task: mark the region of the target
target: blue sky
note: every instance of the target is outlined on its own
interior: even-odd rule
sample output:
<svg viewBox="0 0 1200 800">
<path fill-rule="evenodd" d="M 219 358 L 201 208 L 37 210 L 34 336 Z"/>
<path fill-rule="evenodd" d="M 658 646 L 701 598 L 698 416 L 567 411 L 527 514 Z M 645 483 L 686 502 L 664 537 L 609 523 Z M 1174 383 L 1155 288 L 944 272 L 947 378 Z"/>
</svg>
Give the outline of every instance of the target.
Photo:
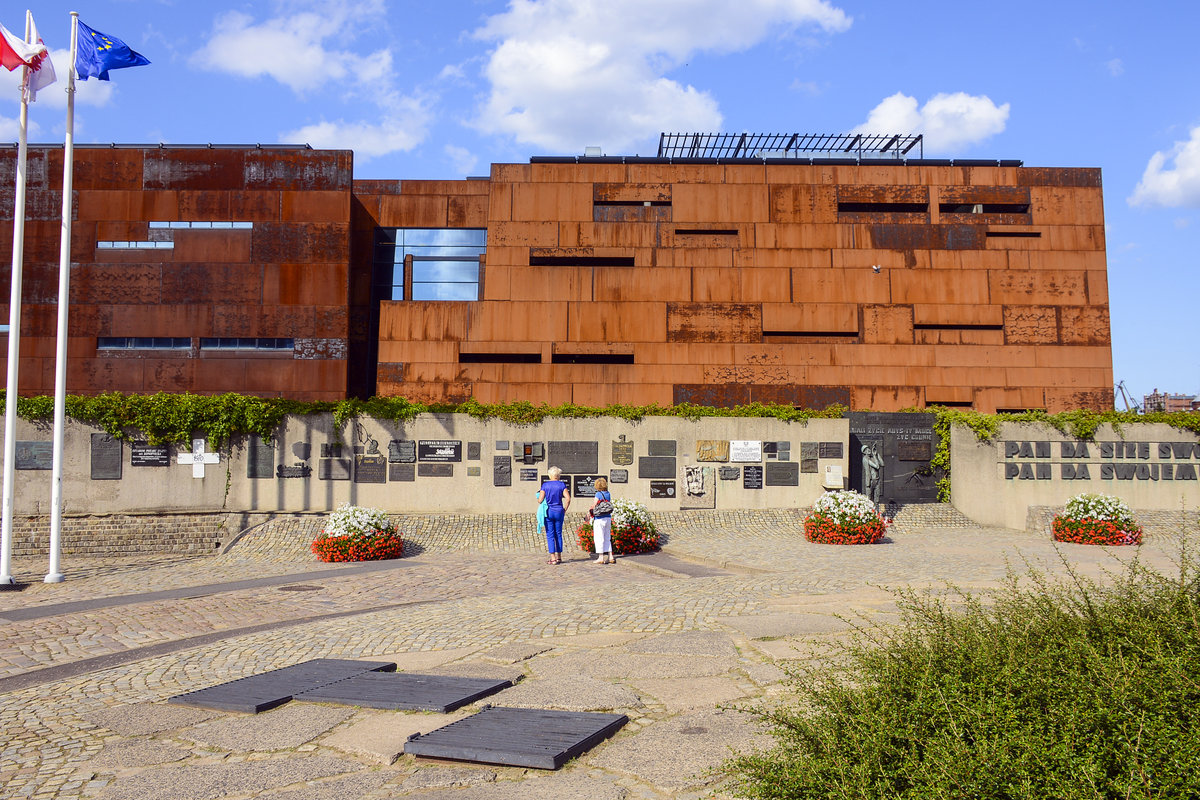
<svg viewBox="0 0 1200 800">
<path fill-rule="evenodd" d="M 354 150 L 358 178 L 454 178 L 487 173 L 490 162 L 527 162 L 529 155 L 581 153 L 590 144 L 611 153 L 654 154 L 660 131 L 837 132 L 925 133 L 927 157 L 1018 158 L 1030 166 L 1100 166 L 1104 179 L 1115 377 L 1137 398 L 1153 390 L 1200 393 L 1200 358 L 1192 312 L 1200 293 L 1200 117 L 1200 52 L 1195 45 L 1200 5 L 1149 0 L 1136 6 L 1104 0 L 988 3 L 807 0 L 456 0 L 440 3 L 391 0 L 235 2 L 231 0 L 97 0 L 75 4 L 38 0 L 35 20 L 64 77 L 71 9 L 96 30 L 122 38 L 153 65 L 114 72 L 111 84 L 81 83 L 76 105 L 76 142 L 171 143 L 297 143 Z M 65 101 L 59 81 L 31 106 L 31 141 L 63 141 Z M 0 73 L 0 139 L 15 140 L 18 103 L 14 77 Z M 24 29 L 22 9 L 9 9 L 0 21 L 19 35 Z"/>
</svg>

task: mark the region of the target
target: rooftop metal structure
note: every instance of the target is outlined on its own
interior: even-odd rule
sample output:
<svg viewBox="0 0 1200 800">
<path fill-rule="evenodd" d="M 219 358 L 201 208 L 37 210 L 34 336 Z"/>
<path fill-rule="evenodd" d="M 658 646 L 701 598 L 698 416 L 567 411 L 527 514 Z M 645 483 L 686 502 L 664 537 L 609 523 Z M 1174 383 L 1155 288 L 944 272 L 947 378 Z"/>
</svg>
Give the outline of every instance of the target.
<svg viewBox="0 0 1200 800">
<path fill-rule="evenodd" d="M 663 158 L 717 158 L 726 159 L 749 158 L 806 158 L 823 155 L 831 157 L 905 158 L 914 148 L 918 148 L 915 158 L 923 158 L 923 135 L 855 134 L 833 134 L 665 133 L 660 134 L 658 157 Z"/>
</svg>

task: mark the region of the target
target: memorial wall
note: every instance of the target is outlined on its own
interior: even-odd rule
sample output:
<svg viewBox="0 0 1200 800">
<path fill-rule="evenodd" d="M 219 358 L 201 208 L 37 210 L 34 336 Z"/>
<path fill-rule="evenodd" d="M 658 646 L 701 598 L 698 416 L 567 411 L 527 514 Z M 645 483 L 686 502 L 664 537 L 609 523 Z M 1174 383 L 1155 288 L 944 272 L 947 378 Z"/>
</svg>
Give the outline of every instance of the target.
<svg viewBox="0 0 1200 800">
<path fill-rule="evenodd" d="M 1136 510 L 1193 511 L 1200 507 L 1200 436 L 1160 423 L 1123 424 L 1119 433 L 1108 425 L 1100 426 L 1092 440 L 1079 440 L 1044 424 L 1003 423 L 995 440 L 980 443 L 972 430 L 956 425 L 951 434 L 952 491 L 953 505 L 969 517 L 983 524 L 1023 529 L 1031 506 L 1062 506 L 1070 497 L 1082 493 L 1100 493 L 1120 497 Z"/>
<path fill-rule="evenodd" d="M 191 446 L 152 445 L 135 437 L 119 441 L 87 425 L 70 423 L 65 438 L 64 509 L 65 515 L 180 511 L 265 512 L 327 511 L 347 502 L 403 513 L 436 512 L 481 513 L 535 511 L 537 492 L 550 466 L 559 466 L 579 503 L 590 503 L 597 477 L 606 477 L 615 498 L 637 499 L 653 511 L 808 507 L 827 486 L 845 486 L 849 463 L 847 419 L 822 419 L 792 424 L 769 418 L 707 418 L 696 421 L 660 416 L 636 422 L 614 418 L 549 420 L 528 427 L 462 415 L 427 414 L 404 424 L 359 417 L 337 430 L 330 415 L 288 418 L 271 441 L 253 437 L 218 448 L 199 436 Z M 50 431 L 21 421 L 16 448 L 17 513 L 48 514 L 51 458 Z"/>
</svg>

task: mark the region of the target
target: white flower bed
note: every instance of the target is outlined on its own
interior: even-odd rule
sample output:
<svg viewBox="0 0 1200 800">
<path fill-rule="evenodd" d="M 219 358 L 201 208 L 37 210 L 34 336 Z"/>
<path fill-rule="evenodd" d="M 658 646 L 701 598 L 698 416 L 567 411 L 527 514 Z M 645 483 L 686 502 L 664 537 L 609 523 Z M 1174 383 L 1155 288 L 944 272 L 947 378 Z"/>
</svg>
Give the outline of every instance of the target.
<svg viewBox="0 0 1200 800">
<path fill-rule="evenodd" d="M 324 531 L 327 536 L 342 536 L 365 533 L 378 530 L 391 530 L 393 526 L 386 513 L 381 509 L 355 506 L 345 502 L 336 510 L 329 515 Z"/>
<path fill-rule="evenodd" d="M 644 504 L 622 498 L 613 501 L 614 509 L 612 516 L 612 522 L 615 529 L 622 529 L 632 524 L 639 524 L 647 530 L 653 531 L 655 527 Z"/>
<path fill-rule="evenodd" d="M 1132 512 L 1128 505 L 1117 497 L 1107 495 L 1085 493 L 1070 498 L 1067 502 L 1063 516 L 1070 519 L 1091 519 L 1112 522 L 1124 531 L 1136 527 Z"/>
<path fill-rule="evenodd" d="M 822 494 L 813 505 L 813 511 L 826 515 L 839 525 L 868 524 L 879 520 L 879 515 L 875 505 L 870 499 L 854 490 L 841 490 Z"/>
</svg>

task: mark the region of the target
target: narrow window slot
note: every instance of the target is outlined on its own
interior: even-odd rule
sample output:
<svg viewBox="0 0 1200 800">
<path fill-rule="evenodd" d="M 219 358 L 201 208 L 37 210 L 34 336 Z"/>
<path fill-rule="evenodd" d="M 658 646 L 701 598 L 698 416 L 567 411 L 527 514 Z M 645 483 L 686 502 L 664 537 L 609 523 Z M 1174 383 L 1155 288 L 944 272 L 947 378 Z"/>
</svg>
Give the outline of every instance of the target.
<svg viewBox="0 0 1200 800">
<path fill-rule="evenodd" d="M 458 359 L 459 363 L 542 363 L 541 353 L 530 353 L 460 352 Z"/>
<path fill-rule="evenodd" d="M 676 229 L 674 232 L 676 236 L 702 236 L 706 235 L 713 236 L 738 236 L 738 231 L 734 229 Z"/>
<path fill-rule="evenodd" d="M 634 257 L 596 256 L 530 256 L 529 260 L 530 266 L 568 266 L 591 267 L 634 267 Z"/>
<path fill-rule="evenodd" d="M 988 238 L 1040 238 L 1043 233 L 1036 231 L 989 231 L 984 235 Z"/>
<path fill-rule="evenodd" d="M 928 213 L 928 207 L 927 203 L 881 202 L 838 202 L 838 213 Z"/>
<path fill-rule="evenodd" d="M 966 331 L 1003 331 L 1003 325 L 981 324 L 928 324 L 916 323 L 912 326 L 914 330 L 944 330 L 949 331 L 953 330 Z"/>
<path fill-rule="evenodd" d="M 554 353 L 552 357 L 552 363 L 557 364 L 615 364 L 620 365 L 635 364 L 633 353 Z"/>
</svg>

